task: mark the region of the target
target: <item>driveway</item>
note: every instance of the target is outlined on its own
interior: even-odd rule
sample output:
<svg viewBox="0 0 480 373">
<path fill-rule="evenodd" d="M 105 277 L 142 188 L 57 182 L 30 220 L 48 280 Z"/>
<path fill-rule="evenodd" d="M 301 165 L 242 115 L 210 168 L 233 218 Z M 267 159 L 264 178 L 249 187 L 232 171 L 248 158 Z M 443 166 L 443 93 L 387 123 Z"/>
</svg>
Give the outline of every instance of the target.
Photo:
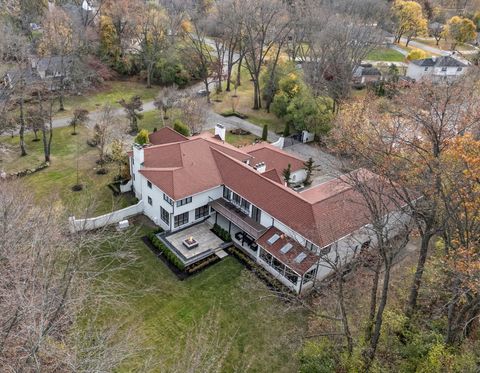
<svg viewBox="0 0 480 373">
<path fill-rule="evenodd" d="M 342 165 L 340 160 L 330 154 L 323 151 L 319 145 L 315 144 L 307 144 L 300 143 L 284 148 L 285 151 L 305 160 L 312 157 L 319 169 L 314 175 L 311 186 L 316 185 L 337 177 L 341 172 Z"/>
</svg>

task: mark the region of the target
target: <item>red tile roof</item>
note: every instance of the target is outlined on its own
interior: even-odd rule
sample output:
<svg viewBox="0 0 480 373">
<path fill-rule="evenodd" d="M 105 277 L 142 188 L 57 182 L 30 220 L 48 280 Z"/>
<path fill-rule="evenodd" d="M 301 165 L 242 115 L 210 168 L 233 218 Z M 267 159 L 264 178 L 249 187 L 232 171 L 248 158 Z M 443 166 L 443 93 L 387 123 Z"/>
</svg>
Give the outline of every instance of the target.
<svg viewBox="0 0 480 373">
<path fill-rule="evenodd" d="M 243 151 L 254 157 L 254 164 L 265 162 L 267 170 L 274 169 L 281 173 L 290 163 L 292 172 L 302 169 L 305 165 L 303 160 L 285 152 L 276 147 L 264 142 L 259 143 L 242 148 Z"/>
<path fill-rule="evenodd" d="M 214 139 L 210 137 L 195 137 L 185 141 L 162 145 L 157 145 L 144 148 L 144 164 L 140 171 L 145 177 L 175 200 L 178 200 L 221 185 L 227 186 L 270 215 L 321 247 L 326 246 L 355 231 L 371 221 L 363 197 L 341 179 L 336 179 L 317 186 L 301 193 L 297 193 L 283 185 L 277 169 L 271 170 L 261 174 L 254 169 L 251 156 L 238 149 Z M 280 158 L 285 159 L 281 150 L 270 150 L 269 154 L 280 154 Z M 250 160 L 250 165 L 245 164 L 246 160 Z M 392 204 L 391 211 L 395 208 Z"/>
<path fill-rule="evenodd" d="M 149 135 L 149 140 L 151 144 L 155 145 L 159 145 L 172 143 L 185 141 L 189 140 L 189 139 L 176 131 L 169 127 L 164 127 L 150 134 Z"/>
<path fill-rule="evenodd" d="M 317 255 L 301 246 L 299 243 L 288 237 L 275 227 L 271 227 L 255 242 L 271 254 L 278 260 L 296 272 L 300 275 L 304 274 L 316 264 L 319 258 Z M 282 253 L 281 250 L 288 242 L 293 246 L 286 254 Z M 267 241 L 275 234 L 281 237 L 271 245 Z M 305 254 L 305 258 L 299 263 L 295 260 L 301 252 Z"/>
</svg>

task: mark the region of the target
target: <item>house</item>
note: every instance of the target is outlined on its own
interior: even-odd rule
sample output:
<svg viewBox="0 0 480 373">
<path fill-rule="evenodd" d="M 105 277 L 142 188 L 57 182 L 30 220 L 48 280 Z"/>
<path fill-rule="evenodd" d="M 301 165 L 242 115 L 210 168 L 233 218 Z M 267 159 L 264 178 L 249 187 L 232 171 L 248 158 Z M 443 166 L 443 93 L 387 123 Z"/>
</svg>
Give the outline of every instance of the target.
<svg viewBox="0 0 480 373">
<path fill-rule="evenodd" d="M 439 57 L 434 57 L 411 61 L 407 69 L 406 76 L 417 81 L 423 79 L 429 79 L 435 82 L 439 82 L 447 80 L 453 80 L 462 75 L 467 71 L 469 65 L 450 56 L 441 56 Z"/>
<path fill-rule="evenodd" d="M 353 73 L 352 80 L 354 84 L 359 84 L 363 85 L 376 82 L 382 79 L 382 75 L 379 69 L 375 68 L 372 64 L 361 64 L 354 69 Z"/>
<path fill-rule="evenodd" d="M 188 138 L 167 127 L 160 129 L 150 136 L 150 144 L 142 146 L 135 144 L 129 155 L 132 189 L 142 205 L 142 212 L 166 232 L 158 236 L 185 265 L 190 265 L 215 252 L 216 248 L 193 245 L 203 237 L 212 233 L 206 227 L 221 226 L 231 237 L 234 245 L 295 293 L 301 294 L 314 286 L 314 282 L 329 276 L 330 270 L 323 263 L 327 257 L 333 260 L 338 252 L 347 257 L 353 248 L 367 244 L 372 240 L 367 231 L 369 223 L 368 213 L 359 201 L 362 197 L 340 177 L 299 192 L 287 187 L 281 171 L 290 165 L 292 183 L 304 182 L 306 176 L 302 160 L 264 142 L 242 148 L 236 148 L 224 142 L 224 133 L 219 126 L 216 130 L 216 135 L 205 133 Z M 365 170 L 366 180 L 375 177 Z"/>
<path fill-rule="evenodd" d="M 37 75 L 43 80 L 53 78 L 57 78 L 56 79 L 68 77 L 70 73 L 72 68 L 73 62 L 72 58 L 65 56 L 54 56 L 50 57 L 36 58 L 31 58 L 31 66 L 33 71 Z"/>
</svg>

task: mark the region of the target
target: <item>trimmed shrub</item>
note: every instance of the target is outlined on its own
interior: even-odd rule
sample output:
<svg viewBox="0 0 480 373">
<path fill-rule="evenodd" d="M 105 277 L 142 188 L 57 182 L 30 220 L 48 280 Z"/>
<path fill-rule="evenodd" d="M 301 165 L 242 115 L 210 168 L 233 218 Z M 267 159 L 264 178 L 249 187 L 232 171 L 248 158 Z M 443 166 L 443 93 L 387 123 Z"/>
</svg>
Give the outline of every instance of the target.
<svg viewBox="0 0 480 373">
<path fill-rule="evenodd" d="M 184 265 L 172 251 L 165 245 L 164 245 L 162 241 L 157 238 L 154 232 L 150 232 L 147 236 L 153 245 L 162 252 L 166 259 L 174 265 L 179 269 L 183 271 L 185 267 Z"/>
<path fill-rule="evenodd" d="M 283 132 L 283 136 L 286 137 L 290 136 L 290 126 L 288 122 L 287 122 L 285 126 L 285 128 Z"/>
<path fill-rule="evenodd" d="M 263 127 L 262 136 L 263 137 L 261 137 L 263 141 L 266 141 L 268 136 L 268 125 L 264 125 Z"/>
<path fill-rule="evenodd" d="M 214 224 L 212 231 L 214 233 L 225 242 L 229 242 L 232 241 L 231 236 L 228 232 L 217 224 Z"/>
<path fill-rule="evenodd" d="M 187 125 L 182 122 L 181 120 L 177 119 L 176 119 L 173 124 L 174 125 L 173 129 L 177 132 L 185 136 L 190 136 L 190 131 Z"/>
<path fill-rule="evenodd" d="M 149 141 L 149 135 L 148 130 L 144 129 L 142 129 L 138 134 L 135 139 L 135 143 L 142 145 L 147 144 Z"/>
</svg>

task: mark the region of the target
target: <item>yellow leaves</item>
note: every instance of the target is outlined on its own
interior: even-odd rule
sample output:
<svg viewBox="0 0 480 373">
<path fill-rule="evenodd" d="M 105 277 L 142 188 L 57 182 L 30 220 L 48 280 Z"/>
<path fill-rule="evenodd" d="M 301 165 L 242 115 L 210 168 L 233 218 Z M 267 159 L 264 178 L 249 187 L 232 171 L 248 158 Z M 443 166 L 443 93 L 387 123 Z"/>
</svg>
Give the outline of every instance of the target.
<svg viewBox="0 0 480 373">
<path fill-rule="evenodd" d="M 399 28 L 403 33 L 407 32 L 412 32 L 418 34 L 426 34 L 428 22 L 423 15 L 421 6 L 417 1 L 412 1 L 396 0 L 392 8 L 394 13 L 397 17 L 399 22 Z"/>
<path fill-rule="evenodd" d="M 411 61 L 412 60 L 416 60 L 423 59 L 427 57 L 427 55 L 423 50 L 419 49 L 414 49 L 408 54 L 407 59 Z"/>
<path fill-rule="evenodd" d="M 444 36 L 450 38 L 458 43 L 464 43 L 470 40 L 473 40 L 476 36 L 476 25 L 470 19 L 458 16 L 454 16 L 448 21 L 444 32 Z"/>
<path fill-rule="evenodd" d="M 38 48 L 40 55 L 67 55 L 74 49 L 73 40 L 73 30 L 70 18 L 64 11 L 58 8 L 54 8 L 48 15 L 43 25 L 43 33 Z"/>
<path fill-rule="evenodd" d="M 193 27 L 190 21 L 188 20 L 183 20 L 181 23 L 181 28 L 184 33 L 191 33 L 193 29 Z"/>
</svg>

